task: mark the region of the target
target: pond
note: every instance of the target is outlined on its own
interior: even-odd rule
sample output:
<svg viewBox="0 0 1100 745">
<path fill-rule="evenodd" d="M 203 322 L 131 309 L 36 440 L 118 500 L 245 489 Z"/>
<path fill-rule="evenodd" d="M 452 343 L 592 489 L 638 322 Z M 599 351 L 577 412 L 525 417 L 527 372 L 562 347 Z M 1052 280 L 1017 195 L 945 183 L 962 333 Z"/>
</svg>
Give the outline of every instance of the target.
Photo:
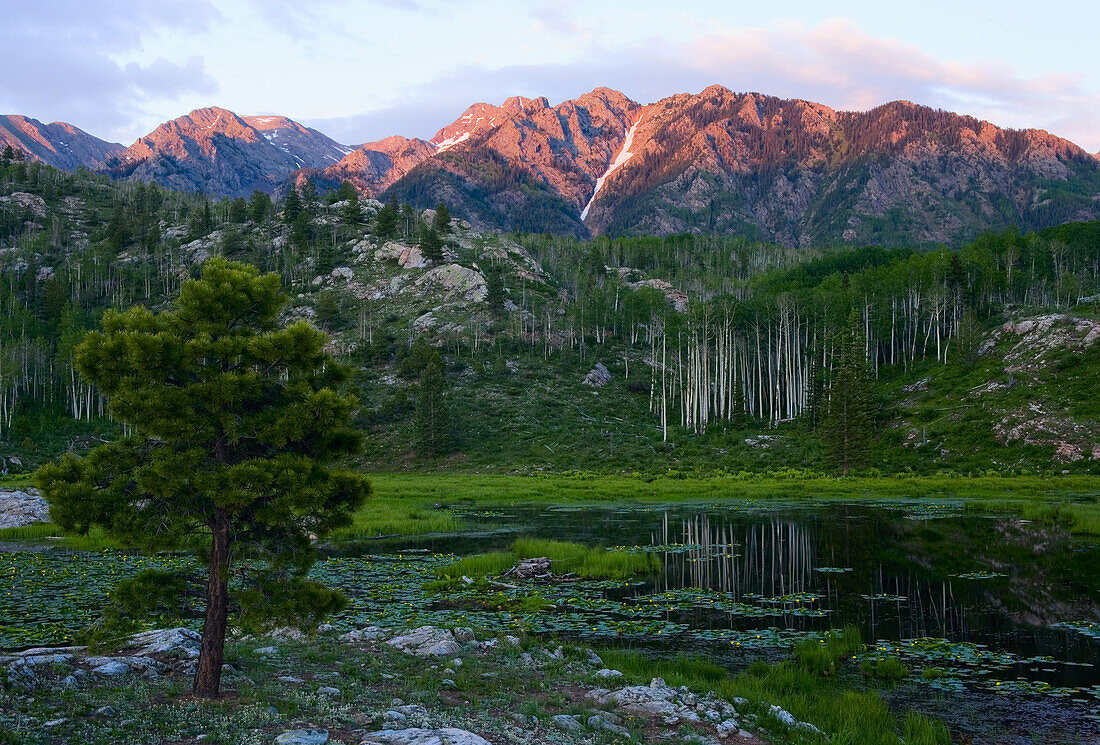
<svg viewBox="0 0 1100 745">
<path fill-rule="evenodd" d="M 905 695 L 938 697 L 944 710 L 960 698 L 990 697 L 983 710 L 1005 719 L 1026 710 L 1062 729 L 1075 729 L 1086 743 L 1096 729 L 1100 679 L 1100 541 L 1078 539 L 1049 526 L 965 512 L 958 502 L 912 502 L 793 504 L 738 502 L 712 504 L 494 507 L 492 512 L 454 509 L 477 529 L 466 533 L 329 545 L 313 571 L 316 578 L 344 589 L 351 602 L 334 624 L 408 626 L 426 623 L 551 634 L 598 644 L 619 644 L 666 652 L 705 653 L 736 672 L 757 659 L 774 661 L 788 656 L 794 641 L 833 628 L 856 624 L 869 644 L 862 658 L 899 657 L 910 670 Z M 12 578 L 8 595 L 0 598 L 0 647 L 60 642 L 93 617 L 112 582 L 145 566 L 193 566 L 190 559 L 170 556 L 142 557 L 113 552 L 85 554 L 57 551 L 0 553 L 0 575 Z M 516 581 L 514 589 L 434 591 L 426 586 L 452 558 L 507 548 L 519 535 L 558 539 L 656 555 L 661 571 L 629 581 Z M 522 601 L 536 593 L 543 603 L 529 611 Z"/>
</svg>

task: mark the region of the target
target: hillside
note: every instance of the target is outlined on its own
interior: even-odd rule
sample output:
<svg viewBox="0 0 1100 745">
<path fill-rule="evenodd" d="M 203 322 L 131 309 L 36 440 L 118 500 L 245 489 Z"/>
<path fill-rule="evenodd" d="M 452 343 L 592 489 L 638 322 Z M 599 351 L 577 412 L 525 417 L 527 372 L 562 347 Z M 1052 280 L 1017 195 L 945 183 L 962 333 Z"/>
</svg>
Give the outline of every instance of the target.
<svg viewBox="0 0 1100 745">
<path fill-rule="evenodd" d="M 332 334 L 332 350 L 354 367 L 363 405 L 359 421 L 368 434 L 362 465 L 386 470 L 436 468 L 516 472 L 581 469 L 645 473 L 835 469 L 819 419 L 822 398 L 836 382 L 845 320 L 855 308 L 871 377 L 873 443 L 861 467 L 891 472 L 1089 472 L 1095 469 L 1100 417 L 1087 387 L 1100 373 L 1097 275 L 1100 223 L 1081 223 L 1030 234 L 988 234 L 957 251 L 879 248 L 802 250 L 715 235 L 583 240 L 543 235 L 504 235 L 476 230 L 458 218 L 445 225 L 443 258 L 429 260 L 431 214 L 405 207 L 387 216 L 382 203 L 300 195 L 297 217 L 286 201 L 272 205 L 265 195 L 210 204 L 200 196 L 23 163 L 0 164 L 0 387 L 0 455 L 26 467 L 116 433 L 100 397 L 72 374 L 71 347 L 106 307 L 163 306 L 209 255 L 222 254 L 279 273 L 291 299 L 286 318 L 307 318 Z M 451 446 L 439 457 L 428 457 L 419 447 L 414 423 L 420 373 L 434 353 L 443 356 Z"/>
</svg>

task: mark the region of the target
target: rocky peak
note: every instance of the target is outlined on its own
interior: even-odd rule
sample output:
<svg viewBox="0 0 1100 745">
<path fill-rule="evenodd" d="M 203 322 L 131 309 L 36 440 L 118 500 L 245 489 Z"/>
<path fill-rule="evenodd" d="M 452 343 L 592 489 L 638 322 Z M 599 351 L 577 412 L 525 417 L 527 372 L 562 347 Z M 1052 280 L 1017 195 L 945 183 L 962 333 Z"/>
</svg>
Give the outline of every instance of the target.
<svg viewBox="0 0 1100 745">
<path fill-rule="evenodd" d="M 0 115 L 0 149 L 9 146 L 22 150 L 30 160 L 42 162 L 55 167 L 71 170 L 81 166 L 95 167 L 110 154 L 123 149 L 121 144 L 107 142 L 91 135 L 68 123 L 56 122 L 45 124 L 33 118 L 14 115 Z"/>
</svg>

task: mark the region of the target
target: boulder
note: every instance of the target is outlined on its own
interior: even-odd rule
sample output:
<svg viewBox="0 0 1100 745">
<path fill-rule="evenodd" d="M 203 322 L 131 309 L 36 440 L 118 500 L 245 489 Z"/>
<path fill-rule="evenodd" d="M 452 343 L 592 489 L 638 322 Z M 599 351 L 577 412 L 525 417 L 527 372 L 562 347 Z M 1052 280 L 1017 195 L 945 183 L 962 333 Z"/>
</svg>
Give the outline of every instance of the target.
<svg viewBox="0 0 1100 745">
<path fill-rule="evenodd" d="M 193 658 L 199 656 L 201 634 L 191 629 L 182 627 L 154 630 L 139 633 L 130 637 L 128 642 L 129 646 L 137 648 L 136 655 L 141 656 L 147 656 L 155 654 L 163 654 Z"/>
<path fill-rule="evenodd" d="M 48 503 L 34 490 L 23 491 L 19 490 L 10 491 L 0 490 L 0 528 L 20 527 L 39 522 L 47 522 L 49 518 L 49 510 Z"/>
<path fill-rule="evenodd" d="M 611 380 L 611 374 L 607 368 L 601 363 L 597 363 L 586 375 L 582 382 L 586 385 L 598 388 L 607 385 Z"/>
<path fill-rule="evenodd" d="M 427 287 L 436 286 L 446 291 L 459 294 L 468 301 L 483 301 L 487 293 L 487 285 L 485 277 L 478 271 L 456 264 L 446 264 L 431 269 L 416 281 L 416 286 Z"/>
<path fill-rule="evenodd" d="M 422 657 L 433 656 L 453 656 L 461 652 L 461 647 L 450 630 L 437 628 L 430 626 L 422 626 L 406 634 L 393 637 L 385 643 L 409 654 Z"/>
<path fill-rule="evenodd" d="M 315 729 L 307 730 L 303 729 L 284 732 L 275 738 L 275 745 L 326 745 L 330 739 L 327 730 Z"/>
<path fill-rule="evenodd" d="M 386 630 L 376 626 L 370 626 L 365 628 L 352 630 L 339 637 L 340 641 L 351 643 L 358 643 L 383 639 L 388 635 Z"/>
<path fill-rule="evenodd" d="M 583 731 L 584 727 L 575 717 L 562 714 L 554 716 L 550 720 L 552 725 L 566 732 L 578 732 Z"/>
<path fill-rule="evenodd" d="M 113 660 L 94 667 L 91 672 L 104 676 L 111 677 L 129 674 L 130 670 L 129 666 L 122 662 L 117 660 Z"/>
<path fill-rule="evenodd" d="M 551 559 L 544 557 L 537 558 L 530 558 L 522 560 L 506 572 L 505 576 L 521 578 L 545 577 L 551 573 Z"/>
<path fill-rule="evenodd" d="M 493 745 L 488 741 L 473 733 L 455 728 L 429 729 L 411 728 L 400 730 L 384 730 L 368 733 L 360 745 Z"/>
</svg>

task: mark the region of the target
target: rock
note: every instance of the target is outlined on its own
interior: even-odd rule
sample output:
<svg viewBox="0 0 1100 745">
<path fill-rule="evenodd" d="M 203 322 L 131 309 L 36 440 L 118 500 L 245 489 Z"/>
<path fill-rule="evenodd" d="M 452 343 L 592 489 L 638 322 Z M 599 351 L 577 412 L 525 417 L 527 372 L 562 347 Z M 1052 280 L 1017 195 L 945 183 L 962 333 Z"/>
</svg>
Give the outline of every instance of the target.
<svg viewBox="0 0 1100 745">
<path fill-rule="evenodd" d="M 451 630 L 441 629 L 430 626 L 422 626 L 407 634 L 394 637 L 385 643 L 406 653 L 422 657 L 433 656 L 452 656 L 462 651 Z"/>
<path fill-rule="evenodd" d="M 362 745 L 374 744 L 381 745 L 493 745 L 488 741 L 473 733 L 455 728 L 429 729 L 411 728 L 400 730 L 385 730 L 368 733 Z"/>
<path fill-rule="evenodd" d="M 254 649 L 253 652 L 254 654 L 264 656 L 271 656 L 279 654 L 279 648 L 276 646 L 267 646 Z"/>
<path fill-rule="evenodd" d="M 92 672 L 101 675 L 111 677 L 125 675 L 130 673 L 130 667 L 121 661 L 113 660 L 97 666 L 92 669 Z"/>
<path fill-rule="evenodd" d="M 597 363 L 586 375 L 582 382 L 586 385 L 598 388 L 607 385 L 611 380 L 611 374 L 607 368 L 601 363 Z"/>
<path fill-rule="evenodd" d="M 358 643 L 366 641 L 374 641 L 385 638 L 388 635 L 386 630 L 376 626 L 370 626 L 365 628 L 353 630 L 339 637 L 340 641 L 351 643 Z"/>
<path fill-rule="evenodd" d="M 110 705 L 105 705 L 95 710 L 95 715 L 107 718 L 111 718 L 117 716 L 116 712 Z"/>
<path fill-rule="evenodd" d="M 301 678 L 290 675 L 276 677 L 278 681 L 286 683 L 299 684 L 305 681 Z"/>
<path fill-rule="evenodd" d="M 666 302 L 673 306 L 674 311 L 681 313 L 686 312 L 689 306 L 689 298 L 684 292 L 674 287 L 669 283 L 663 280 L 657 279 L 650 279 L 638 282 L 627 283 L 627 287 L 636 290 L 646 287 L 656 290 L 665 295 Z"/>
<path fill-rule="evenodd" d="M 318 625 L 316 629 L 317 633 L 328 633 L 332 632 L 336 630 L 336 626 L 327 623 L 323 623 Z"/>
<path fill-rule="evenodd" d="M 48 503 L 35 490 L 23 491 L 19 490 L 11 491 L 0 490 L 0 528 L 20 527 L 49 520 L 49 512 Z"/>
<path fill-rule="evenodd" d="M 188 628 L 179 627 L 168 629 L 146 631 L 131 636 L 128 641 L 128 645 L 137 648 L 136 654 L 140 656 L 147 656 L 153 654 L 161 654 L 176 655 L 188 657 L 199 657 L 201 634 Z"/>
<path fill-rule="evenodd" d="M 330 686 L 323 686 L 317 690 L 317 694 L 335 696 L 341 693 L 340 689 Z"/>
<path fill-rule="evenodd" d="M 416 281 L 416 286 L 437 286 L 448 292 L 454 292 L 459 294 L 468 301 L 483 301 L 486 295 L 487 289 L 485 277 L 477 271 L 457 264 L 448 264 L 432 268 Z"/>
<path fill-rule="evenodd" d="M 550 720 L 552 725 L 566 732 L 579 732 L 584 729 L 582 724 L 574 717 L 562 714 L 554 716 Z"/>
<path fill-rule="evenodd" d="M 316 729 L 286 731 L 275 738 L 275 745 L 326 745 L 329 740 L 328 730 Z"/>
<path fill-rule="evenodd" d="M 263 636 L 277 640 L 301 640 L 306 638 L 306 634 L 296 627 L 279 627 L 268 632 Z"/>
<path fill-rule="evenodd" d="M 627 729 L 616 723 L 617 717 L 607 713 L 600 713 L 589 717 L 587 721 L 588 726 L 593 729 L 605 731 L 621 736 L 630 737 L 630 733 Z"/>
<path fill-rule="evenodd" d="M 475 636 L 473 630 L 468 627 L 458 627 L 453 630 L 454 639 L 459 642 L 471 642 L 475 641 Z"/>
<path fill-rule="evenodd" d="M 585 653 L 587 662 L 592 665 L 599 666 L 603 666 L 603 661 L 601 657 L 591 650 L 586 650 Z"/>
<path fill-rule="evenodd" d="M 61 685 L 66 688 L 75 688 L 79 686 L 79 680 L 71 674 L 61 680 Z"/>
<path fill-rule="evenodd" d="M 23 192 L 14 192 L 8 196 L 0 197 L 0 203 L 11 203 L 24 210 L 30 211 L 36 218 L 44 218 L 47 213 L 46 211 L 47 207 L 46 203 L 42 198 L 32 194 Z"/>
<path fill-rule="evenodd" d="M 27 691 L 34 689 L 39 685 L 40 680 L 33 667 L 23 662 L 12 662 L 7 669 L 7 681 L 8 685 L 20 688 Z"/>
<path fill-rule="evenodd" d="M 445 678 L 440 681 L 441 687 L 447 688 L 453 690 L 457 689 L 458 687 L 457 683 L 453 679 Z"/>
<path fill-rule="evenodd" d="M 593 677 L 606 680 L 612 680 L 622 678 L 623 674 L 618 670 L 603 668 L 594 673 Z"/>
<path fill-rule="evenodd" d="M 506 572 L 505 576 L 513 577 L 525 579 L 548 576 L 551 572 L 551 559 L 544 557 L 530 558 L 522 560 Z"/>
<path fill-rule="evenodd" d="M 42 723 L 44 728 L 53 728 L 59 726 L 68 722 L 68 718 L 59 718 Z"/>
<path fill-rule="evenodd" d="M 521 641 L 518 637 L 507 635 L 502 637 L 502 641 L 506 646 L 517 647 L 521 645 Z"/>
<path fill-rule="evenodd" d="M 792 727 L 798 725 L 798 720 L 791 714 L 777 705 L 772 705 L 769 710 L 774 717 L 783 724 L 788 727 Z"/>
<path fill-rule="evenodd" d="M 740 725 L 738 720 L 734 718 L 729 718 L 719 723 L 716 728 L 718 736 L 725 738 L 737 733 L 740 729 Z"/>
</svg>

